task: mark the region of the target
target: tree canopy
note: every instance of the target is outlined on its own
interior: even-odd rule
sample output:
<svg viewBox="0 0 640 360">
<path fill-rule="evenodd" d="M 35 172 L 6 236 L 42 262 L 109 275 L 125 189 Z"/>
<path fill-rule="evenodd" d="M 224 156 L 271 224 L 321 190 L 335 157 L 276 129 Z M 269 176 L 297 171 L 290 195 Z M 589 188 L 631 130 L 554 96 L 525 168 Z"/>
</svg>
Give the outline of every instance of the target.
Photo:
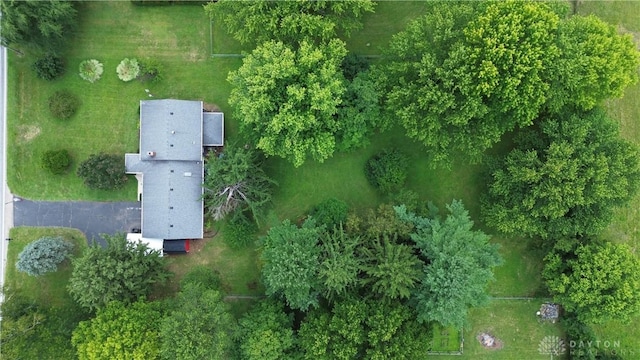
<svg viewBox="0 0 640 360">
<path fill-rule="evenodd" d="M 305 318 L 301 324 L 299 332 L 299 347 L 303 359 L 349 359 L 414 359 L 423 358 L 428 350 L 429 342 L 424 340 L 428 337 L 429 330 L 415 321 L 415 315 L 410 308 L 398 302 L 380 301 L 363 301 L 356 299 L 347 299 L 336 303 L 330 312 L 323 309 L 314 310 Z"/>
<path fill-rule="evenodd" d="M 235 320 L 229 311 L 228 305 L 224 301 L 221 293 L 217 290 L 207 288 L 204 284 L 196 282 L 186 282 L 173 301 L 168 314 L 161 322 L 159 333 L 161 340 L 160 354 L 163 359 L 206 360 L 204 359 L 219 360 L 230 359 L 233 343 L 233 332 L 235 328 Z"/>
<path fill-rule="evenodd" d="M 98 245 L 89 246 L 80 257 L 73 260 L 73 269 L 68 288 L 71 295 L 81 306 L 94 310 L 101 308 L 111 301 L 118 300 L 129 303 L 149 294 L 155 284 L 162 282 L 168 278 L 169 273 L 166 269 L 164 260 L 158 253 L 147 248 L 143 243 L 128 243 L 123 234 L 111 236 L 105 235 L 108 244 L 104 248 Z"/>
<path fill-rule="evenodd" d="M 252 149 L 234 144 L 226 145 L 222 154 L 210 153 L 205 162 L 204 197 L 208 213 L 216 220 L 222 219 L 227 215 L 237 210 L 242 211 L 249 210 L 256 221 L 260 217 L 261 211 L 271 200 L 271 190 L 276 183 L 267 176 L 262 168 L 256 152 Z"/>
<path fill-rule="evenodd" d="M 365 244 L 360 251 L 363 263 L 361 269 L 366 276 L 360 281 L 371 288 L 371 292 L 379 296 L 391 299 L 404 299 L 408 298 L 417 284 L 420 277 L 420 268 L 421 262 L 414 253 L 414 248 L 405 244 L 400 244 L 393 241 L 388 237 L 375 239 Z"/>
<path fill-rule="evenodd" d="M 77 350 L 78 360 L 110 359 L 152 360 L 159 358 L 159 326 L 162 316 L 160 303 L 140 301 L 127 305 L 119 301 L 110 302 L 105 308 L 98 311 L 95 318 L 81 322 L 73 333 L 72 342 Z M 178 338 L 184 334 L 179 334 Z"/>
<path fill-rule="evenodd" d="M 590 323 L 596 323 L 613 319 L 627 321 L 640 311 L 640 261 L 627 245 L 601 241 L 593 241 L 586 244 L 574 239 L 558 241 L 551 252 L 545 258 L 545 267 L 543 271 L 543 277 L 555 301 L 561 303 L 566 310 L 575 314 L 579 320 Z"/>
<path fill-rule="evenodd" d="M 233 87 L 228 101 L 234 108 L 240 124 L 241 130 L 254 144 L 268 156 L 277 156 L 287 159 L 296 167 L 302 165 L 308 156 L 318 161 L 324 161 L 332 155 L 336 147 L 336 135 L 341 129 L 341 125 L 336 116 L 346 85 L 340 66 L 346 52 L 345 43 L 337 39 L 332 39 L 328 43 L 317 46 L 305 40 L 300 43 L 298 48 L 294 48 L 282 42 L 270 41 L 263 43 L 243 59 L 243 64 L 238 70 L 230 72 L 228 79 Z"/>
<path fill-rule="evenodd" d="M 24 0 L 2 0 L 0 4 L 0 11 L 2 15 L 0 22 L 0 30 L 2 45 L 16 45 L 29 47 L 38 50 L 55 52 L 59 50 L 64 43 L 71 35 L 76 28 L 77 14 L 73 1 L 56 0 L 52 1 Z"/>
<path fill-rule="evenodd" d="M 478 230 L 472 230 L 473 224 L 461 201 L 454 200 L 447 208 L 449 213 L 444 221 L 438 217 L 426 218 L 407 212 L 403 205 L 395 209 L 401 218 L 414 224 L 416 228 L 411 236 L 425 261 L 420 283 L 414 293 L 418 320 L 422 322 L 436 321 L 445 326 L 461 327 L 466 324 L 468 307 L 482 305 L 488 301 L 486 286 L 493 278 L 493 267 L 501 264 L 502 260 L 498 252 L 498 246 L 489 242 L 489 236 Z"/>
<path fill-rule="evenodd" d="M 448 165 L 455 154 L 461 152 L 473 161 L 479 161 L 484 151 L 499 141 L 504 133 L 518 127 L 529 126 L 546 100 L 547 85 L 545 69 L 559 55 L 554 41 L 559 19 L 547 4 L 540 2 L 517 2 L 509 1 L 484 4 L 464 3 L 435 4 L 428 14 L 410 23 L 406 30 L 394 36 L 386 52 L 387 62 L 377 67 L 376 73 L 382 88 L 386 90 L 384 101 L 385 107 L 405 128 L 408 136 L 425 144 L 427 154 L 434 162 Z"/>
<path fill-rule="evenodd" d="M 507 234 L 519 234 L 549 238 L 580 235 L 595 235 L 605 228 L 612 218 L 614 209 L 625 204 L 634 196 L 640 184 L 640 168 L 638 147 L 619 137 L 617 125 L 607 117 L 601 109 L 566 115 L 555 115 L 543 120 L 537 129 L 529 129 L 523 132 L 516 141 L 516 148 L 494 166 L 488 183 L 489 189 L 483 202 L 482 211 L 486 223 Z"/>
<path fill-rule="evenodd" d="M 359 276 L 362 265 L 362 259 L 358 256 L 357 249 L 361 244 L 360 237 L 347 234 L 341 225 L 323 236 L 321 240 L 322 246 L 322 250 L 320 266 L 318 272 L 318 277 L 321 282 L 322 294 L 324 298 L 330 301 L 334 301 L 338 298 L 344 297 L 355 292 L 360 282 Z"/>
<path fill-rule="evenodd" d="M 296 0 L 292 1 L 279 1 L 261 0 L 247 1 L 221 0 L 205 5 L 205 10 L 212 20 L 221 21 L 227 31 L 237 40 L 244 44 L 250 43 L 255 44 L 270 40 L 275 40 L 291 43 L 306 39 L 325 41 L 342 34 L 347 34 L 362 27 L 361 18 L 367 12 L 372 12 L 376 4 L 370 0 L 338 1 L 323 0 L 317 1 Z"/>
<path fill-rule="evenodd" d="M 638 78 L 637 68 L 640 64 L 640 55 L 630 35 L 620 35 L 614 26 L 608 24 L 592 15 L 587 17 L 581 16 L 573 16 L 559 24 L 557 43 L 561 53 L 558 59 L 550 67 L 553 73 L 550 91 L 549 107 L 556 112 L 564 105 L 573 105 L 584 110 L 589 110 L 608 98 L 622 96 L 624 88 L 637 82 Z"/>
<path fill-rule="evenodd" d="M 239 345 L 240 358 L 244 360 L 277 360 L 289 358 L 294 346 L 293 317 L 284 312 L 283 305 L 272 300 L 264 300 L 259 303 L 240 319 L 238 330 L 235 337 Z"/>
<path fill-rule="evenodd" d="M 321 228 L 316 227 L 314 220 L 307 220 L 300 228 L 293 224 L 289 220 L 285 220 L 279 225 L 272 227 L 262 241 L 262 250 L 261 259 L 264 263 L 261 271 L 267 296 L 278 295 L 283 297 L 289 307 L 305 311 L 312 307 L 317 307 L 319 303 L 319 285 L 318 272 L 320 264 L 320 248 L 318 244 L 321 234 Z"/>
</svg>

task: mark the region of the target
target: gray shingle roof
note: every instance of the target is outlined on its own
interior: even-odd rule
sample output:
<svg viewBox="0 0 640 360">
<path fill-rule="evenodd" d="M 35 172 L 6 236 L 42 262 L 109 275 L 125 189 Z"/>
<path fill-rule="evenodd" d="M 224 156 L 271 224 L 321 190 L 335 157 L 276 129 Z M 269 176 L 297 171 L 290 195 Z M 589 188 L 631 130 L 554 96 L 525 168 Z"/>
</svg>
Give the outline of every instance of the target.
<svg viewBox="0 0 640 360">
<path fill-rule="evenodd" d="M 203 238 L 202 162 L 174 161 L 146 161 L 148 167 L 144 170 L 143 181 L 142 214 L 142 237 L 164 239 L 178 239 Z"/>
<path fill-rule="evenodd" d="M 153 100 L 141 101 L 140 110 L 140 153 L 144 160 L 185 160 L 198 161 L 202 159 L 202 137 L 203 117 L 202 102 L 181 100 L 166 99 L 164 100 Z M 150 152 L 155 154 L 152 156 L 147 156 Z"/>
<path fill-rule="evenodd" d="M 203 146 L 223 146 L 224 128 L 224 117 L 223 113 L 217 112 L 205 112 L 203 115 Z"/>
<path fill-rule="evenodd" d="M 207 135 L 203 134 L 204 120 L 202 102 L 166 99 L 141 101 L 140 154 L 125 154 L 126 173 L 142 174 L 142 237 L 168 240 L 175 239 L 203 238 L 203 201 L 202 197 L 203 187 L 203 137 L 219 147 L 223 142 L 223 113 L 207 113 Z"/>
</svg>

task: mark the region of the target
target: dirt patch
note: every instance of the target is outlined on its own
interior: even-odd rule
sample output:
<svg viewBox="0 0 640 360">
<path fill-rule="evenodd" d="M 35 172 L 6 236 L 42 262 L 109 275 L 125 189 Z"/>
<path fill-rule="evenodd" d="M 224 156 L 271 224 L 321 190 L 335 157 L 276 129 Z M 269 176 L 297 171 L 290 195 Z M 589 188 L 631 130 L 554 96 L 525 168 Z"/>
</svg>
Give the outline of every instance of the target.
<svg viewBox="0 0 640 360">
<path fill-rule="evenodd" d="M 184 52 L 186 60 L 192 62 L 196 62 L 204 60 L 205 58 L 204 54 L 200 52 L 201 51 L 197 48 L 192 48 L 188 51 Z"/>
<path fill-rule="evenodd" d="M 32 125 L 19 125 L 17 131 L 18 129 L 18 141 L 21 142 L 29 142 L 36 138 L 39 134 L 40 134 L 41 130 L 38 126 Z"/>
<path fill-rule="evenodd" d="M 203 110 L 207 112 L 220 112 L 221 110 L 219 106 L 216 104 L 203 102 Z"/>
<path fill-rule="evenodd" d="M 190 252 L 196 253 L 200 252 L 204 248 L 205 244 L 209 239 L 205 239 L 207 238 L 204 239 L 190 240 Z"/>
<path fill-rule="evenodd" d="M 476 338 L 481 344 L 484 348 L 493 350 L 497 350 L 503 348 L 503 344 L 501 340 L 486 332 L 480 332 L 476 337 Z"/>
</svg>

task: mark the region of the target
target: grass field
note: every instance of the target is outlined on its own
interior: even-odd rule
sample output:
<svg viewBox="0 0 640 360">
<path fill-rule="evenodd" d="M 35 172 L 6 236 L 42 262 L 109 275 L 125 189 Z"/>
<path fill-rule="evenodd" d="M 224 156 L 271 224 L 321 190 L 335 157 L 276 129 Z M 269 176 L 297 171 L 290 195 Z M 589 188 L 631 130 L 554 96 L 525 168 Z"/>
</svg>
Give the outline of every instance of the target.
<svg viewBox="0 0 640 360">
<path fill-rule="evenodd" d="M 549 355 L 543 355 L 538 351 L 539 343 L 547 336 L 563 336 L 558 324 L 539 322 L 535 315 L 540 306 L 540 301 L 510 300 L 494 300 L 486 307 L 472 309 L 470 313 L 471 327 L 464 330 L 464 351 L 462 356 L 455 358 L 470 359 L 504 360 L 523 359 L 531 360 L 538 359 L 550 359 Z M 502 349 L 486 349 L 474 338 L 481 332 L 487 333 L 497 338 L 502 344 Z M 451 359 L 451 356 L 434 356 L 433 359 Z"/>
<path fill-rule="evenodd" d="M 227 141 L 236 137 L 238 127 L 227 101 L 231 86 L 226 81 L 227 73 L 242 64 L 240 58 L 210 57 L 211 53 L 238 53 L 249 50 L 230 38 L 216 22 L 212 24 L 199 6 L 136 7 L 124 2 L 84 2 L 81 6 L 82 27 L 66 57 L 69 65 L 65 77 L 51 83 L 36 79 L 29 67 L 33 59 L 10 56 L 9 123 L 9 185 L 14 193 L 31 199 L 118 200 L 134 200 L 136 186 L 133 177 L 124 190 L 105 192 L 89 191 L 74 174 L 76 165 L 91 153 L 102 151 L 119 153 L 138 150 L 138 102 L 148 98 L 145 88 L 157 98 L 197 99 L 216 104 L 224 111 Z M 433 170 L 422 155 L 421 145 L 407 139 L 400 128 L 373 137 L 371 145 L 348 154 L 337 154 L 323 163 L 309 161 L 297 169 L 281 159 L 268 159 L 267 171 L 279 184 L 269 218 L 270 222 L 300 218 L 314 205 L 330 197 L 344 200 L 357 212 L 386 201 L 366 182 L 363 165 L 370 156 L 385 148 L 396 147 L 410 155 L 412 165 L 406 186 L 442 208 L 453 199 L 462 199 L 479 228 L 488 231 L 479 221 L 479 197 L 483 186 L 478 166 L 456 164 L 452 170 Z M 549 359 L 538 352 L 538 344 L 546 336 L 563 335 L 558 324 L 540 324 L 534 315 L 541 301 L 511 300 L 494 300 L 486 307 L 471 310 L 470 326 L 464 330 L 464 359 Z M 220 272 L 225 290 L 231 294 L 255 296 L 264 293 L 259 281 L 259 259 L 257 249 L 231 250 L 223 243 L 224 225 L 216 223 L 217 235 L 199 242 L 188 256 L 169 257 L 170 267 L 176 274 L 164 291 L 176 291 L 178 281 L 192 265 L 202 264 Z M 544 296 L 540 274 L 543 255 L 531 247 L 526 240 L 493 236 L 492 241 L 501 245 L 501 254 L 506 262 L 495 271 L 496 281 L 488 285 L 491 296 Z M 375 13 L 364 16 L 364 28 L 347 40 L 347 46 L 353 53 L 376 55 L 395 33 L 403 29 L 409 20 L 428 10 L 429 2 L 401 2 L 385 1 L 378 4 Z M 595 13 L 620 27 L 621 31 L 638 32 L 640 22 L 640 6 L 635 2 L 607 2 L 585 1 L 578 6 L 579 13 Z M 627 90 L 624 98 L 610 101 L 607 106 L 611 115 L 620 121 L 623 136 L 640 144 L 640 84 Z M 116 77 L 115 68 L 123 57 L 154 58 L 162 63 L 164 79 L 157 83 L 122 82 Z M 640 244 L 640 195 L 632 205 L 617 212 L 615 221 L 604 235 L 612 240 L 629 243 L 638 251 Z M 46 104 L 48 96 L 58 89 L 68 89 L 80 96 L 83 101 L 78 113 L 65 123 L 50 118 Z M 59 147 L 69 148 L 75 159 L 74 168 L 67 176 L 48 177 L 38 165 L 38 158 L 43 151 Z M 620 339 L 627 346 L 640 348 L 640 318 L 629 325 L 612 322 L 595 328 L 601 339 Z M 83 80 L 76 74 L 79 61 L 96 58 L 105 64 L 104 77 L 93 85 Z M 503 349 L 485 350 L 474 338 L 480 331 L 488 331 L 503 341 Z M 232 309 L 237 316 L 252 305 L 250 300 L 232 300 Z M 44 290 L 33 285 L 32 290 L 37 293 Z"/>
<path fill-rule="evenodd" d="M 40 238 L 46 236 L 59 236 L 74 244 L 73 256 L 79 256 L 87 245 L 86 237 L 79 230 L 66 228 L 46 228 L 18 227 L 11 229 L 10 234 L 11 241 L 9 243 L 7 258 L 6 279 L 6 285 L 10 287 L 18 287 L 39 303 L 51 306 L 65 306 L 72 300 L 66 289 L 71 272 L 71 265 L 68 259 L 60 265 L 58 271 L 46 274 L 39 277 L 34 277 L 18 271 L 15 267 L 18 255 L 27 244 Z"/>
</svg>

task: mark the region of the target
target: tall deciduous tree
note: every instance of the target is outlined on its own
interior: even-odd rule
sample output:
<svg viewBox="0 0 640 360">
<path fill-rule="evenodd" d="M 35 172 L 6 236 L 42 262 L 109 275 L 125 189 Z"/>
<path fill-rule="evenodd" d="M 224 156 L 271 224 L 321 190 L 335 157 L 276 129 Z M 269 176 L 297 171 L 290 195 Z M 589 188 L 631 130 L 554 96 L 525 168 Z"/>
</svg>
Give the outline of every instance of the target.
<svg viewBox="0 0 640 360">
<path fill-rule="evenodd" d="M 49 1 L 27 0 L 1 0 L 0 5 L 0 11 L 2 15 L 0 22 L 1 41 L 3 45 L 11 45 L 24 46 L 47 51 L 56 52 L 71 35 L 76 26 L 77 12 L 72 1 L 57 0 Z"/>
<path fill-rule="evenodd" d="M 143 243 L 128 243 L 123 234 L 122 235 L 106 236 L 107 245 L 104 249 L 98 245 L 88 247 L 79 258 L 73 260 L 73 270 L 68 287 L 70 293 L 75 300 L 82 306 L 93 310 L 101 308 L 111 301 L 118 300 L 128 303 L 149 294 L 154 284 L 163 282 L 169 275 L 162 257 L 155 251 L 150 250 Z"/>
<path fill-rule="evenodd" d="M 230 359 L 233 344 L 233 332 L 235 328 L 235 321 L 229 310 L 228 306 L 223 300 L 221 293 L 217 290 L 207 288 L 204 284 L 196 282 L 187 282 L 177 295 L 174 301 L 169 313 L 161 322 L 159 334 L 161 339 L 160 354 L 163 359 L 203 360 L 205 359 L 218 360 Z"/>
<path fill-rule="evenodd" d="M 640 262 L 636 256 L 626 244 L 615 244 L 608 242 L 596 241 L 585 244 L 575 240 L 561 240 L 545 258 L 546 263 L 543 272 L 543 277 L 556 302 L 560 303 L 566 310 L 575 314 L 579 320 L 591 323 L 596 323 L 613 319 L 628 321 L 640 311 Z"/>
<path fill-rule="evenodd" d="M 557 61 L 550 65 L 553 71 L 552 86 L 550 92 L 549 107 L 556 111 L 566 105 L 574 105 L 584 110 L 591 109 L 606 99 L 612 97 L 620 97 L 626 87 L 637 82 L 638 78 L 637 70 L 640 63 L 640 56 L 631 36 L 618 34 L 617 29 L 592 15 L 587 17 L 579 16 L 573 16 L 560 23 L 557 41 L 561 54 Z"/>
<path fill-rule="evenodd" d="M 230 213 L 236 210 L 244 211 L 249 209 L 256 220 L 260 218 L 261 210 L 270 202 L 272 188 L 276 183 L 265 174 L 255 151 L 249 148 L 239 146 L 235 144 L 227 144 L 222 155 L 216 155 L 212 153 L 207 157 L 205 165 L 204 194 L 205 203 L 209 213 L 214 219 L 218 220 L 223 218 Z"/>
<path fill-rule="evenodd" d="M 358 73 L 352 80 L 349 80 L 338 111 L 337 116 L 341 125 L 341 129 L 337 134 L 337 150 L 343 151 L 347 151 L 368 145 L 375 130 L 387 130 L 391 125 L 391 119 L 383 114 L 380 104 L 380 93 L 370 72 L 366 71 Z"/>
<path fill-rule="evenodd" d="M 387 52 L 388 62 L 377 68 L 377 76 L 386 91 L 385 106 L 404 126 L 408 136 L 421 142 L 426 146 L 428 155 L 437 163 L 450 164 L 453 155 L 461 152 L 474 161 L 479 161 L 484 151 L 499 141 L 504 133 L 518 127 L 529 126 L 546 100 L 547 85 L 545 69 L 559 55 L 554 40 L 559 18 L 544 2 L 521 2 L 507 1 L 479 5 L 471 3 L 442 4 L 434 6 L 430 13 L 409 24 L 406 30 L 394 36 Z"/>
<path fill-rule="evenodd" d="M 264 263 L 262 270 L 262 274 L 267 296 L 280 295 L 285 299 L 289 307 L 305 311 L 311 307 L 317 307 L 320 284 L 318 273 L 320 265 L 320 249 L 318 245 L 322 229 L 315 226 L 315 222 L 311 219 L 306 221 L 300 228 L 286 220 L 279 225 L 272 227 L 263 239 L 261 259 Z"/>
<path fill-rule="evenodd" d="M 97 313 L 96 317 L 90 320 L 81 322 L 73 333 L 72 342 L 76 348 L 79 360 L 108 359 L 122 359 L 141 360 L 158 359 L 160 343 L 159 338 L 159 325 L 162 318 L 161 305 L 157 303 L 140 301 L 127 305 L 117 301 L 113 301 Z"/>
<path fill-rule="evenodd" d="M 597 109 L 586 113 L 556 115 L 541 122 L 539 129 L 526 131 L 519 137 L 517 145 L 502 161 L 498 162 L 491 174 L 488 192 L 482 206 L 483 213 L 486 223 L 505 233 L 552 238 L 581 235 L 596 235 L 608 225 L 616 207 L 626 204 L 635 194 L 640 184 L 640 168 L 638 147 L 620 138 L 616 124 L 606 117 L 604 111 Z"/>
<path fill-rule="evenodd" d="M 239 328 L 236 334 L 236 339 L 239 344 L 240 356 L 241 360 L 277 360 L 289 358 L 293 350 L 294 343 L 293 324 L 293 317 L 285 313 L 282 304 L 276 302 L 271 300 L 265 300 L 256 305 L 253 309 L 242 317 L 239 322 Z"/>
<path fill-rule="evenodd" d="M 221 21 L 224 26 L 233 37 L 244 44 L 251 43 L 255 44 L 274 39 L 290 43 L 306 38 L 311 39 L 328 40 L 340 34 L 347 34 L 362 27 L 361 18 L 367 12 L 373 12 L 375 5 L 371 0 L 337 1 L 329 1 L 325 0 L 315 1 L 298 0 L 292 1 L 279 1 L 259 0 L 251 1 L 222 0 L 205 5 L 205 10 L 212 20 Z"/>
<path fill-rule="evenodd" d="M 414 293 L 418 320 L 422 322 L 436 321 L 445 326 L 452 325 L 458 327 L 465 325 L 468 307 L 481 305 L 489 301 L 485 287 L 493 278 L 492 268 L 502 263 L 497 245 L 489 243 L 489 236 L 480 231 L 472 229 L 473 224 L 462 202 L 454 200 L 447 208 L 450 213 L 443 222 L 439 217 L 425 218 L 407 212 L 403 206 L 395 208 L 401 218 L 414 224 L 417 228 L 411 236 L 426 261 L 418 288 Z"/>
<path fill-rule="evenodd" d="M 346 53 L 345 43 L 340 40 L 334 39 L 317 47 L 304 39 L 295 49 L 281 42 L 269 41 L 260 45 L 249 55 L 243 59 L 243 65 L 237 70 L 230 73 L 228 79 L 233 87 L 228 101 L 235 109 L 242 131 L 254 142 L 255 146 L 267 155 L 285 158 L 296 166 L 302 165 L 308 156 L 318 161 L 323 161 L 332 155 L 336 147 L 336 134 L 343 128 L 336 116 L 346 86 L 340 65 Z"/>
<path fill-rule="evenodd" d="M 301 325 L 299 333 L 299 345 L 303 359 L 390 359 L 407 360 L 424 358 L 427 354 L 429 342 L 424 339 L 429 337 L 427 327 L 419 324 L 415 320 L 415 315 L 411 309 L 401 303 L 393 301 L 364 301 L 349 299 L 336 303 L 330 313 L 320 309 L 314 311 L 307 315 Z"/>
</svg>

